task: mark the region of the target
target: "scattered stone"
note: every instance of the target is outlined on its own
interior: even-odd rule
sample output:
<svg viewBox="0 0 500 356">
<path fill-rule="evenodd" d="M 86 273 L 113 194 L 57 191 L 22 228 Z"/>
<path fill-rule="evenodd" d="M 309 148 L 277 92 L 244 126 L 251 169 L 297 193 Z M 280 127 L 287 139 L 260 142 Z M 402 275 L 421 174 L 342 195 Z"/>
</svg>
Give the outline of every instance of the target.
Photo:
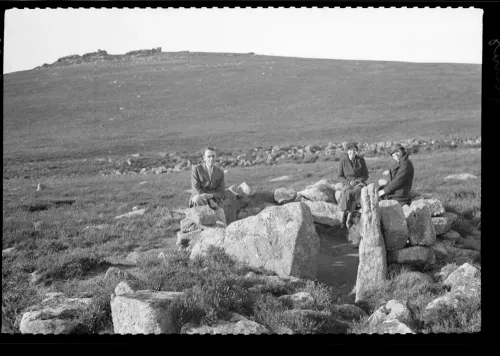
<svg viewBox="0 0 500 356">
<path fill-rule="evenodd" d="M 126 261 L 130 263 L 137 264 L 140 258 L 140 256 L 139 252 L 135 251 L 129 253 L 126 258 Z"/>
<path fill-rule="evenodd" d="M 481 241 L 480 239 L 476 239 L 471 237 L 467 237 L 460 242 L 461 247 L 465 249 L 469 249 L 477 251 L 481 251 Z"/>
<path fill-rule="evenodd" d="M 39 191 L 43 190 L 47 188 L 46 186 L 40 183 L 38 183 L 37 187 L 37 191 Z"/>
<path fill-rule="evenodd" d="M 126 281 L 121 281 L 116 287 L 114 291 L 117 296 L 134 293 L 137 291 L 141 290 L 142 285 L 140 281 L 136 280 L 124 280 Z"/>
<path fill-rule="evenodd" d="M 448 253 L 455 262 L 459 262 L 463 263 L 468 262 L 473 262 L 477 260 L 480 256 L 480 252 L 472 250 L 466 249 L 457 248 L 452 246 L 447 246 L 445 245 L 446 248 Z"/>
<path fill-rule="evenodd" d="M 292 178 L 289 176 L 283 176 L 275 178 L 269 180 L 270 182 L 283 181 L 289 180 Z"/>
<path fill-rule="evenodd" d="M 444 180 L 461 180 L 463 181 L 471 179 L 477 179 L 478 177 L 472 174 L 466 173 L 461 173 L 463 174 L 458 174 L 450 175 L 445 177 Z"/>
<path fill-rule="evenodd" d="M 448 254 L 448 252 L 444 243 L 440 241 L 436 241 L 431 247 L 432 248 L 436 258 L 440 260 L 443 260 L 447 258 Z"/>
<path fill-rule="evenodd" d="M 322 201 L 308 201 L 306 200 L 302 202 L 310 208 L 313 219 L 314 222 L 330 226 L 338 226 L 342 223 L 343 213 L 338 205 Z"/>
<path fill-rule="evenodd" d="M 435 256 L 432 248 L 423 246 L 411 246 L 400 250 L 388 251 L 387 256 L 387 263 L 411 264 L 422 265 L 435 263 Z"/>
<path fill-rule="evenodd" d="M 171 334 L 175 333 L 174 315 L 176 311 L 172 306 L 173 303 L 183 296 L 183 292 L 168 292 L 162 291 L 158 292 L 146 291 L 137 291 L 134 293 L 119 295 L 112 295 L 111 300 L 111 309 L 114 331 L 115 334 Z"/>
<path fill-rule="evenodd" d="M 406 306 L 400 302 L 396 300 L 389 300 L 385 306 L 385 309 L 389 312 L 388 317 L 389 319 L 392 318 L 396 319 L 400 321 L 404 321 L 410 317 L 410 313 Z"/>
<path fill-rule="evenodd" d="M 383 200 L 379 202 L 381 222 L 381 228 L 386 250 L 389 251 L 402 249 L 405 246 L 409 236 L 407 224 L 403 210 L 400 204 L 395 200 Z"/>
<path fill-rule="evenodd" d="M 80 312 L 88 308 L 92 300 L 91 298 L 68 298 L 60 294 L 56 296 L 47 298 L 39 304 L 31 307 L 23 314 L 20 325 L 20 332 L 24 334 L 69 334 L 75 332 L 79 325 L 77 319 Z"/>
<path fill-rule="evenodd" d="M 193 221 L 195 224 L 200 225 L 208 226 L 216 224 L 218 217 L 216 212 L 208 206 L 196 206 L 189 209 L 186 217 Z"/>
<path fill-rule="evenodd" d="M 303 190 L 297 193 L 297 196 L 300 196 L 308 200 L 315 201 L 322 201 L 331 203 L 335 204 L 337 203 L 335 199 L 335 193 L 334 189 L 328 188 L 325 186 L 314 186 L 307 189 Z"/>
<path fill-rule="evenodd" d="M 433 217 L 432 220 L 435 229 L 436 235 L 440 235 L 444 234 L 449 231 L 449 230 L 457 218 L 457 215 L 453 213 L 448 212 L 444 212 L 441 217 Z"/>
<path fill-rule="evenodd" d="M 312 216 L 309 208 L 306 204 L 298 202 L 279 206 L 269 207 L 257 215 L 236 221 L 224 229 L 215 233 L 202 232 L 199 240 L 193 248 L 191 254 L 191 258 L 204 254 L 210 245 L 220 246 L 230 255 L 234 256 L 238 260 L 253 267 L 261 267 L 274 272 L 281 276 L 315 277 L 317 265 L 316 260 L 319 250 L 319 238 L 316 232 Z"/>
<path fill-rule="evenodd" d="M 477 268 L 473 266 L 468 263 L 465 263 L 459 267 L 449 275 L 443 283 L 444 285 L 448 285 L 452 287 L 458 285 L 463 284 L 463 280 L 467 281 L 471 278 L 477 278 L 480 276 L 480 272 Z"/>
<path fill-rule="evenodd" d="M 193 231 L 198 230 L 201 228 L 201 225 L 195 223 L 192 219 L 188 218 L 184 218 L 184 219 L 180 221 L 180 232 L 184 233 L 188 233 Z"/>
<path fill-rule="evenodd" d="M 275 191 L 274 196 L 274 200 L 279 204 L 286 204 L 291 202 L 295 200 L 297 193 L 294 189 L 288 188 L 280 188 Z"/>
<path fill-rule="evenodd" d="M 389 319 L 391 320 L 386 320 L 381 323 L 380 326 L 379 331 L 384 334 L 414 334 L 416 333 L 412 330 L 405 324 L 395 319 Z"/>
<path fill-rule="evenodd" d="M 15 247 L 11 247 L 9 248 L 3 249 L 2 252 L 2 257 L 3 255 L 7 255 L 9 254 L 15 250 Z"/>
<path fill-rule="evenodd" d="M 385 170 L 382 174 L 386 176 L 389 175 L 390 171 L 389 170 Z"/>
<path fill-rule="evenodd" d="M 357 302 L 364 299 L 366 295 L 370 290 L 378 288 L 385 282 L 387 273 L 386 251 L 385 247 L 384 238 L 381 231 L 380 222 L 380 211 L 378 203 L 378 191 L 376 186 L 372 183 L 366 187 L 363 187 L 361 193 L 361 207 L 362 211 L 361 220 L 361 232 L 362 238 L 359 247 L 359 262 L 355 289 L 356 295 L 355 301 Z"/>
<path fill-rule="evenodd" d="M 415 246 L 419 245 L 426 246 L 432 246 L 436 240 L 436 233 L 430 212 L 427 206 L 423 206 L 411 205 L 409 208 L 406 204 L 403 208 L 409 233 L 409 240 L 410 244 Z"/>
<path fill-rule="evenodd" d="M 419 199 L 411 202 L 411 206 L 419 207 L 422 208 L 423 206 L 427 206 L 432 217 L 441 215 L 441 214 L 445 213 L 445 210 L 443 205 L 441 201 L 436 199 Z"/>
<path fill-rule="evenodd" d="M 192 323 L 185 324 L 181 330 L 181 334 L 187 334 L 191 335 L 196 334 L 220 334 L 224 335 L 239 334 L 249 335 L 254 334 L 268 334 L 269 332 L 266 327 L 235 313 L 231 313 L 229 320 L 219 320 L 212 325 L 196 326 Z"/>
<path fill-rule="evenodd" d="M 448 230 L 446 233 L 439 235 L 438 236 L 439 239 L 445 241 L 443 240 L 453 241 L 455 242 L 460 240 L 462 239 L 460 234 L 457 232 L 453 230 Z"/>
<path fill-rule="evenodd" d="M 245 182 L 242 182 L 236 189 L 236 195 L 243 196 L 254 196 L 252 195 L 256 192 Z"/>
<path fill-rule="evenodd" d="M 116 216 L 115 219 L 127 218 L 141 216 L 145 214 L 146 209 L 140 209 L 122 215 Z"/>
</svg>

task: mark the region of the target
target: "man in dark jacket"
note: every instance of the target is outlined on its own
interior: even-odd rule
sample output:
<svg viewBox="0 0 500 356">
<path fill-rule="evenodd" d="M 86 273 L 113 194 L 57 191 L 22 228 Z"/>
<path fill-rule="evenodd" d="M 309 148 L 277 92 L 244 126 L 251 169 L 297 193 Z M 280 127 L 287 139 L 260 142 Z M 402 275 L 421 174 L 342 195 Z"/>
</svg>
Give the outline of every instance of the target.
<svg viewBox="0 0 500 356">
<path fill-rule="evenodd" d="M 414 176 L 414 168 L 412 163 L 408 157 L 409 155 L 401 144 L 397 144 L 392 146 L 389 154 L 393 157 L 396 162 L 390 169 L 389 180 L 387 184 L 379 192 L 379 196 L 388 199 L 393 199 L 397 201 L 402 205 L 409 203 L 409 193 L 411 189 Z"/>
<path fill-rule="evenodd" d="M 192 195 L 189 204 L 190 207 L 194 206 L 209 205 L 213 208 L 216 209 L 220 200 L 224 199 L 225 193 L 224 171 L 215 165 L 216 153 L 214 148 L 206 147 L 204 155 L 204 163 L 193 166 L 191 170 L 191 177 Z"/>
</svg>

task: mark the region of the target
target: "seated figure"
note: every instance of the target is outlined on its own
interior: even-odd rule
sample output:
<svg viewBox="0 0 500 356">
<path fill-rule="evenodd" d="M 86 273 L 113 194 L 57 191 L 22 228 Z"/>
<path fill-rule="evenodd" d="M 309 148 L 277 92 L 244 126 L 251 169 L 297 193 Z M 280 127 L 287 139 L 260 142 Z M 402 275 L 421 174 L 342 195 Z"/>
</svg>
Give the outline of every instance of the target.
<svg viewBox="0 0 500 356">
<path fill-rule="evenodd" d="M 344 228 L 345 226 L 350 227 L 352 224 L 352 214 L 360 202 L 361 194 L 361 189 L 366 186 L 366 182 L 369 176 L 367 167 L 364 158 L 358 155 L 358 148 L 356 144 L 351 142 L 346 145 L 347 153 L 342 156 L 339 163 L 338 172 L 338 180 L 344 184 L 341 192 L 339 204 L 340 209 L 344 212 L 341 227 Z"/>
<path fill-rule="evenodd" d="M 401 205 L 409 204 L 410 199 L 409 195 L 412 185 L 414 174 L 414 168 L 412 162 L 408 159 L 409 154 L 402 145 L 398 144 L 392 146 L 389 153 L 395 161 L 394 165 L 390 168 L 389 175 L 389 180 L 386 184 L 379 188 L 379 196 L 382 199 L 392 199 L 397 201 Z"/>
<path fill-rule="evenodd" d="M 208 205 L 217 212 L 222 221 L 226 224 L 224 213 L 223 209 L 219 206 L 225 195 L 225 190 L 224 171 L 215 165 L 216 155 L 215 149 L 211 147 L 206 147 L 204 154 L 204 163 L 192 166 L 191 173 L 191 177 L 192 195 L 189 202 L 189 207 Z"/>
</svg>

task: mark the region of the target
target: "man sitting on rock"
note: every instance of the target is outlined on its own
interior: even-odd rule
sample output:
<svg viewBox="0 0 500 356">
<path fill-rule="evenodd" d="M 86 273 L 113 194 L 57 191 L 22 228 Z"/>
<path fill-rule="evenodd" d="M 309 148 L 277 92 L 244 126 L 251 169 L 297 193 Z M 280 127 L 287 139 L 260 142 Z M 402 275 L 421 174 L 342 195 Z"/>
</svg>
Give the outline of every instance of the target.
<svg viewBox="0 0 500 356">
<path fill-rule="evenodd" d="M 204 163 L 192 166 L 191 177 L 192 195 L 189 202 L 189 207 L 208 205 L 220 214 L 224 214 L 222 208 L 219 208 L 219 203 L 225 198 L 225 190 L 224 171 L 215 166 L 216 154 L 215 149 L 211 147 L 206 147 L 204 154 Z"/>
<path fill-rule="evenodd" d="M 390 180 L 383 186 L 379 188 L 379 197 L 386 199 L 393 199 L 397 201 L 402 205 L 409 204 L 409 194 L 411 189 L 414 176 L 414 168 L 412 162 L 408 159 L 409 154 L 402 145 L 398 144 L 392 146 L 389 153 L 396 162 L 390 169 L 389 176 Z"/>
</svg>

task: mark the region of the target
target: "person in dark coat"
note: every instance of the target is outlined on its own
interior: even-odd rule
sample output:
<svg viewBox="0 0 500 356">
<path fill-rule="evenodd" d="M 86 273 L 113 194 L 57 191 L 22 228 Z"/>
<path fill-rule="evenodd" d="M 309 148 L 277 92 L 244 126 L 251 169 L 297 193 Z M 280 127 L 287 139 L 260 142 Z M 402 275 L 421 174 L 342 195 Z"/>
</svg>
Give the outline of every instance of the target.
<svg viewBox="0 0 500 356">
<path fill-rule="evenodd" d="M 396 162 L 390 169 L 389 180 L 385 186 L 379 190 L 379 196 L 385 199 L 393 199 L 397 201 L 402 205 L 409 204 L 409 194 L 411 189 L 414 176 L 414 167 L 412 163 L 409 159 L 409 154 L 402 145 L 397 144 L 392 146 L 389 153 Z"/>
<path fill-rule="evenodd" d="M 360 200 L 361 194 L 361 189 L 366 186 L 366 182 L 369 176 L 367 167 L 364 158 L 358 155 L 358 148 L 356 144 L 351 142 L 346 145 L 347 153 L 342 156 L 339 163 L 338 172 L 338 180 L 344 184 L 341 192 L 339 204 L 340 209 L 344 212 L 341 227 L 344 228 L 344 226 L 350 227 L 352 223 L 352 214 Z"/>
</svg>

